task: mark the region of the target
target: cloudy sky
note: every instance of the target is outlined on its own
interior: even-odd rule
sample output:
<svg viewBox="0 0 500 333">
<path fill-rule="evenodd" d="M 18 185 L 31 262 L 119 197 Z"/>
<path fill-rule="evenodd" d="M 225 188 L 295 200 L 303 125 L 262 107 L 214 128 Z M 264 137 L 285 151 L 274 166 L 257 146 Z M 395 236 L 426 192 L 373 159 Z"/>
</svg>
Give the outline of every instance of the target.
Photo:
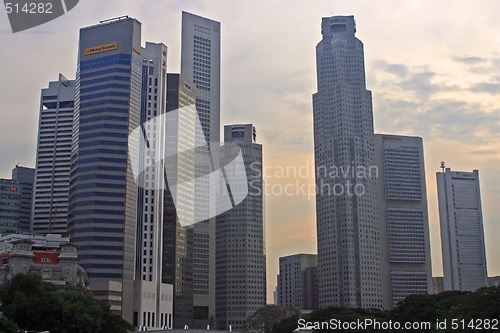
<svg viewBox="0 0 500 333">
<path fill-rule="evenodd" d="M 164 42 L 169 48 L 169 71 L 178 72 L 180 65 L 180 23 L 182 9 L 220 21 L 222 26 L 222 125 L 233 123 L 254 123 L 258 132 L 257 140 L 264 145 L 264 164 L 276 169 L 282 166 L 310 166 L 312 175 L 313 151 L 311 94 L 316 91 L 315 46 L 321 37 L 320 26 L 322 17 L 336 15 L 354 15 L 357 22 L 357 35 L 364 43 L 368 89 L 373 91 L 375 123 L 375 132 L 423 136 L 424 142 L 434 275 L 442 275 L 435 177 L 441 160 L 453 169 L 467 171 L 479 169 L 480 173 L 489 275 L 500 275 L 500 243 L 495 239 L 500 233 L 500 176 L 498 164 L 500 159 L 500 25 L 498 18 L 500 4 L 498 0 L 461 1 L 385 0 L 372 1 L 278 0 L 269 1 L 211 0 L 197 1 L 185 0 L 142 1 L 138 0 L 82 0 L 76 8 L 61 18 L 29 31 L 12 34 L 5 11 L 0 9 L 0 120 L 0 177 L 9 177 L 11 168 L 17 163 L 28 166 L 34 165 L 40 91 L 61 72 L 69 78 L 75 78 L 78 29 L 108 18 L 124 15 L 136 16 L 143 24 L 143 41 Z M 303 194 L 291 196 L 270 194 L 266 198 L 268 274 L 268 295 L 271 302 L 277 274 L 278 257 L 301 252 L 316 252 L 315 209 L 314 200 Z M 280 179 L 272 171 L 267 180 L 267 185 L 297 183 L 292 177 Z M 313 184 L 313 175 L 297 180 L 299 185 Z"/>
</svg>

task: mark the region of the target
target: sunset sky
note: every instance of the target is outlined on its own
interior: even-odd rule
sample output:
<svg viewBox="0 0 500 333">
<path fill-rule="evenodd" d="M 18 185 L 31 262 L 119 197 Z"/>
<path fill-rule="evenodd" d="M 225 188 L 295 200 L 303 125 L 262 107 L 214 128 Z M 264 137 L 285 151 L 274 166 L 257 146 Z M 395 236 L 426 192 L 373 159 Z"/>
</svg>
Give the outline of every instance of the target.
<svg viewBox="0 0 500 333">
<path fill-rule="evenodd" d="M 313 133 L 311 96 L 316 90 L 315 46 L 321 39 L 321 17 L 337 15 L 354 15 L 357 22 L 357 37 L 364 42 L 367 86 L 373 93 L 375 132 L 422 136 L 424 144 L 432 252 L 433 275 L 442 275 L 435 174 L 442 160 L 454 170 L 469 171 L 478 168 L 480 175 L 489 276 L 500 275 L 500 243 L 495 239 L 500 233 L 500 53 L 500 4 L 499 0 L 461 1 L 383 0 L 373 1 L 275 0 L 271 1 L 209 0 L 202 1 L 180 0 L 147 1 L 131 0 L 82 0 L 77 7 L 61 18 L 25 32 L 12 34 L 5 10 L 0 10 L 1 77 L 0 84 L 0 177 L 8 178 L 14 165 L 34 166 L 40 92 L 61 73 L 70 79 L 75 77 L 79 28 L 121 15 L 130 15 L 142 22 L 142 41 L 164 42 L 169 47 L 168 72 L 178 72 L 180 67 L 180 45 L 181 11 L 185 10 L 221 22 L 222 46 L 221 125 L 235 123 L 253 123 L 257 129 L 257 141 L 264 146 L 264 165 L 272 167 L 266 180 L 268 188 L 278 184 L 313 184 Z M 276 283 L 278 257 L 298 253 L 316 253 L 315 198 L 302 194 L 290 196 L 269 194 L 265 200 L 268 297 L 270 303 Z M 279 178 L 271 171 L 288 166 L 309 168 L 309 175 L 296 180 L 292 177 Z"/>
</svg>

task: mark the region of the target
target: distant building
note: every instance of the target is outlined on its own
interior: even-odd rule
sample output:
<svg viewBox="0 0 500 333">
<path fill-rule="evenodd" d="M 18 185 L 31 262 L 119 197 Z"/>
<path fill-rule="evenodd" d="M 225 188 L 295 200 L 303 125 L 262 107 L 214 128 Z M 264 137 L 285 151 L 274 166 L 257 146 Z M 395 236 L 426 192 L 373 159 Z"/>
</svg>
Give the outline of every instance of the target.
<svg viewBox="0 0 500 333">
<path fill-rule="evenodd" d="M 298 254 L 279 258 L 279 270 L 277 292 L 277 306 L 290 306 L 295 307 L 301 310 L 314 310 L 319 308 L 318 291 L 317 286 L 318 282 L 317 259 L 317 255 L 313 254 Z"/>
<path fill-rule="evenodd" d="M 432 291 L 432 279 L 429 230 L 423 146 L 422 138 L 418 137 L 381 134 L 376 134 L 374 138 L 375 146 L 375 159 L 378 172 L 377 183 L 381 251 L 382 257 L 383 304 L 384 308 L 391 308 L 411 294 L 425 294 Z"/>
<path fill-rule="evenodd" d="M 22 187 L 18 182 L 8 179 L 0 179 L 0 235 L 14 234 L 19 232 L 19 226 L 21 215 L 22 193 Z"/>
<path fill-rule="evenodd" d="M 444 163 L 442 164 L 443 171 L 437 173 L 437 180 L 443 266 L 444 290 L 454 290 L 473 291 L 488 284 L 487 279 L 487 270 L 480 189 L 478 169 L 471 172 L 453 171 L 449 168 L 445 168 Z"/>
<path fill-rule="evenodd" d="M 302 310 L 318 310 L 319 308 L 318 280 L 318 267 L 317 266 L 313 267 L 307 267 L 302 273 Z"/>
<path fill-rule="evenodd" d="M 26 233 L 30 231 L 30 228 L 32 212 L 33 188 L 35 176 L 35 169 L 21 166 L 17 165 L 12 171 L 12 179 L 16 182 L 21 185 L 21 209 L 19 223 L 19 233 Z"/>
<path fill-rule="evenodd" d="M 443 277 L 433 277 L 432 282 L 432 290 L 434 294 L 438 294 L 444 291 L 443 281 Z"/>
<path fill-rule="evenodd" d="M 33 194 L 31 220 L 31 232 L 44 234 L 51 233 L 67 234 L 69 180 L 70 174 L 73 121 L 75 92 L 75 80 L 69 80 L 60 73 L 58 80 L 50 82 L 48 88 L 42 89 L 40 101 L 35 173 L 35 178 L 33 188 Z"/>
<path fill-rule="evenodd" d="M 500 276 L 496 276 L 492 277 L 488 277 L 488 282 L 489 286 L 490 286 L 494 287 L 492 286 L 499 287 L 500 285 Z"/>
<path fill-rule="evenodd" d="M 86 290 L 89 282 L 88 277 L 85 271 L 78 263 L 77 245 L 69 242 L 68 238 L 50 234 L 45 236 L 28 235 L 24 234 L 0 237 L 0 284 L 4 284 L 8 282 L 18 273 L 36 273 L 40 275 L 44 281 L 49 282 L 61 288 L 71 289 Z"/>
<path fill-rule="evenodd" d="M 231 187 L 234 191 L 247 186 L 249 193 L 243 201 L 217 217 L 216 278 L 216 313 L 217 325 L 219 329 L 227 329 L 231 326 L 235 330 L 246 330 L 247 319 L 260 308 L 266 305 L 266 263 L 264 231 L 264 202 L 262 170 L 262 145 L 256 142 L 256 128 L 251 124 L 239 124 L 237 125 L 225 125 L 224 130 L 224 139 L 225 145 L 237 144 L 241 151 L 245 167 L 246 175 L 243 179 L 236 179 L 227 164 L 234 160 L 235 156 L 231 155 L 232 149 L 224 149 L 221 164 L 228 182 L 227 187 Z M 235 200 L 236 192 L 232 192 L 234 196 L 232 200 Z M 237 182 L 229 182 L 230 178 Z"/>
</svg>

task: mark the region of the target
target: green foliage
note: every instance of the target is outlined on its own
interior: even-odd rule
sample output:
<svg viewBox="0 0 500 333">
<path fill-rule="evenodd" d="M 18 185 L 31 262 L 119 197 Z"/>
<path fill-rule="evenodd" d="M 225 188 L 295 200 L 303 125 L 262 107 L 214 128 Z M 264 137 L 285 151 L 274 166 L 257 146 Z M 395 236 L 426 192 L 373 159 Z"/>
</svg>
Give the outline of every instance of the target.
<svg viewBox="0 0 500 333">
<path fill-rule="evenodd" d="M 291 307 L 281 307 L 272 305 L 268 305 L 257 310 L 255 314 L 248 319 L 248 326 L 249 330 L 253 332 L 257 332 L 270 333 L 274 326 L 283 320 L 296 315 L 297 319 L 300 312 L 297 308 Z"/>
<path fill-rule="evenodd" d="M 292 332 L 297 328 L 297 324 L 299 319 L 299 315 L 295 315 L 288 318 L 286 318 L 282 320 L 278 323 L 273 326 L 272 332 L 275 333 L 288 333 Z"/>
<path fill-rule="evenodd" d="M 410 322 L 429 322 L 433 327 L 428 330 L 421 330 L 417 332 L 478 332 L 477 327 L 466 327 L 470 323 L 475 324 L 485 322 L 480 319 L 498 320 L 500 316 L 500 287 L 483 287 L 474 292 L 449 291 L 436 295 L 417 294 L 409 296 L 398 304 L 393 310 L 387 311 L 372 309 L 346 308 L 333 307 L 316 311 L 300 317 L 306 322 L 313 323 L 329 322 L 334 319 L 344 322 L 354 322 L 358 320 L 375 319 L 379 322 L 399 322 L 403 324 Z M 298 326 L 299 317 L 289 317 L 274 325 L 272 332 L 277 333 L 293 332 Z M 436 320 L 442 322 L 446 320 L 447 325 L 446 330 L 438 330 L 435 326 Z M 347 332 L 387 332 L 389 331 L 361 330 L 352 329 Z M 462 324 L 461 319 L 465 323 L 464 327 L 451 328 L 452 322 Z M 314 333 L 332 332 L 328 329 L 320 330 L 316 329 Z M 413 330 L 407 330 L 402 329 L 392 332 L 416 332 Z"/>
<path fill-rule="evenodd" d="M 9 319 L 4 317 L 0 317 L 0 332 L 5 333 L 18 333 L 22 332 L 21 330 L 14 322 Z"/>
<path fill-rule="evenodd" d="M 94 300 L 91 295 L 72 291 L 59 290 L 53 285 L 43 282 L 38 274 L 18 274 L 12 279 L 11 283 L 0 290 L 0 299 L 2 303 L 2 310 L 6 316 L 15 322 L 22 328 L 26 330 L 45 330 L 55 333 L 124 333 L 134 328 L 120 317 L 112 313 L 108 305 L 102 302 Z"/>
</svg>

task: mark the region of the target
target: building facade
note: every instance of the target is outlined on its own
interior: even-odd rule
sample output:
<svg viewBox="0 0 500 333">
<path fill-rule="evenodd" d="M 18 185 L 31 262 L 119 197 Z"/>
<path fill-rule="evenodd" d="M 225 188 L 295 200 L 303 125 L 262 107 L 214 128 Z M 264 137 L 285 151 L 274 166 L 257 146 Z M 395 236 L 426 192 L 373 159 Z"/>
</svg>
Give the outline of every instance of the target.
<svg viewBox="0 0 500 333">
<path fill-rule="evenodd" d="M 416 137 L 380 134 L 375 134 L 376 164 L 378 168 L 378 180 L 377 191 L 379 199 L 378 207 L 379 212 L 383 283 L 384 308 L 390 308 L 411 294 L 424 294 L 432 292 L 432 279 L 427 201 L 423 144 L 422 138 Z"/>
<path fill-rule="evenodd" d="M 73 120 L 75 93 L 75 80 L 69 80 L 60 73 L 58 80 L 49 83 L 49 87 L 41 91 L 35 173 L 35 180 L 33 191 L 31 231 L 40 234 L 54 233 L 67 234 L 68 212 L 69 178 L 70 174 Z"/>
<path fill-rule="evenodd" d="M 317 293 L 317 255 L 311 254 L 298 254 L 279 258 L 279 270 L 277 290 L 277 306 L 288 306 L 295 307 L 301 310 L 313 310 L 317 308 Z"/>
<path fill-rule="evenodd" d="M 201 148 L 196 152 L 195 213 L 195 220 L 200 222 L 195 224 L 193 228 L 193 286 L 195 319 L 203 321 L 212 321 L 215 316 L 215 233 L 216 225 L 215 214 L 212 213 L 217 204 L 216 189 L 211 188 L 207 178 L 201 177 L 218 169 L 218 159 L 213 158 L 211 147 L 206 145 L 214 142 L 217 150 L 220 142 L 220 23 L 216 21 L 182 11 L 181 64 L 181 75 L 196 85 L 196 107 L 201 126 L 196 132 L 196 146 Z"/>
<path fill-rule="evenodd" d="M 137 207 L 136 256 L 134 290 L 134 303 L 133 326 L 142 329 L 171 329 L 173 325 L 173 285 L 162 282 L 163 262 L 164 189 L 165 130 L 166 125 L 163 120 L 167 105 L 167 48 L 164 44 L 147 42 L 141 51 L 142 65 L 141 106 L 140 123 L 146 136 L 140 139 L 138 148 L 140 174 L 138 180 Z"/>
<path fill-rule="evenodd" d="M 16 182 L 21 185 L 21 208 L 19 224 L 19 233 L 26 233 L 30 231 L 32 208 L 33 192 L 33 188 L 35 176 L 35 169 L 21 166 L 17 165 L 12 171 L 12 180 Z"/>
<path fill-rule="evenodd" d="M 7 284 L 17 273 L 35 273 L 40 275 L 45 282 L 51 283 L 60 288 L 84 291 L 88 289 L 88 277 L 85 271 L 78 263 L 78 254 L 76 245 L 69 242 L 69 238 L 53 234 L 49 234 L 41 236 L 35 235 L 23 235 L 0 236 L 0 285 Z"/>
<path fill-rule="evenodd" d="M 196 327 L 193 314 L 193 244 L 195 160 L 196 128 L 197 119 L 196 106 L 196 88 L 194 84 L 179 74 L 169 73 L 167 77 L 167 129 L 166 134 L 167 156 L 166 170 L 169 175 L 164 200 L 163 245 L 163 282 L 174 285 L 174 307 L 173 311 L 175 328 Z"/>
<path fill-rule="evenodd" d="M 474 291 L 479 288 L 487 285 L 487 270 L 480 189 L 478 169 L 470 172 L 453 171 L 442 164 L 443 171 L 437 173 L 438 196 L 443 266 L 443 280 L 444 290 L 453 290 Z"/>
<path fill-rule="evenodd" d="M 10 179 L 0 179 L 0 235 L 6 235 L 19 233 L 21 215 L 22 193 L 22 188 L 18 182 Z"/>
<path fill-rule="evenodd" d="M 229 329 L 242 330 L 246 328 L 247 319 L 260 308 L 266 305 L 266 265 L 264 223 L 264 200 L 262 170 L 262 145 L 256 143 L 256 131 L 254 126 L 250 124 L 244 125 L 228 125 L 224 127 L 224 144 L 236 144 L 241 150 L 247 177 L 227 185 L 234 191 L 239 186 L 247 186 L 249 190 L 248 196 L 233 208 L 217 217 L 216 285 L 216 313 L 217 325 L 219 329 Z M 220 165 L 225 169 L 227 179 L 233 179 L 230 168 L 226 168 L 227 163 L 234 160 L 230 149 L 224 149 Z"/>
<path fill-rule="evenodd" d="M 366 89 L 363 44 L 356 36 L 356 23 L 353 16 L 335 16 L 322 19 L 322 39 L 317 45 L 316 49 L 318 90 L 313 96 L 314 141 L 315 146 L 317 231 L 318 237 L 318 259 L 319 303 L 321 308 L 332 306 L 378 308 L 382 307 L 382 290 L 379 222 L 377 216 L 376 175 L 375 171 L 373 118 L 371 92 Z"/>
<path fill-rule="evenodd" d="M 79 245 L 80 262 L 89 275 L 91 290 L 96 298 L 110 303 L 111 309 L 128 321 L 133 323 L 133 310 L 137 224 L 137 186 L 134 180 L 129 157 L 139 152 L 128 150 L 128 135 L 141 124 L 141 94 L 143 62 L 141 46 L 141 22 L 127 16 L 114 19 L 103 21 L 96 25 L 82 28 L 80 32 L 75 100 L 75 109 L 71 157 L 68 228 L 72 241 Z M 149 297 L 166 297 L 162 294 Z"/>
</svg>

